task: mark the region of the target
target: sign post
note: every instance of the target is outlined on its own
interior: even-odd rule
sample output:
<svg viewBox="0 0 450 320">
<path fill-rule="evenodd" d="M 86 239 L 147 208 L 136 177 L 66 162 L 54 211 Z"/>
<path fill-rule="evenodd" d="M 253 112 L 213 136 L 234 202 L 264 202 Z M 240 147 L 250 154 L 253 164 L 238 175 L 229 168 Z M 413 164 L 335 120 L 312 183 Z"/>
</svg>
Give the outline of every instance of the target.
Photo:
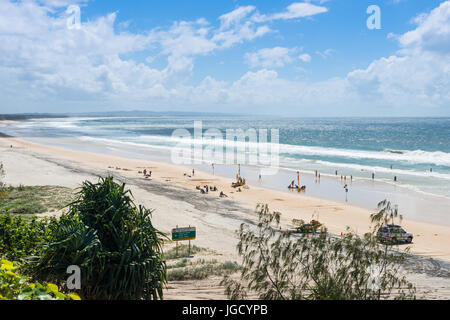
<svg viewBox="0 0 450 320">
<path fill-rule="evenodd" d="M 183 228 L 178 228 L 178 225 L 177 228 L 172 229 L 172 241 L 176 242 L 177 249 L 176 253 L 178 257 L 178 242 L 181 241 L 189 241 L 189 255 L 190 257 L 191 245 L 191 240 L 197 239 L 196 238 L 196 228 L 191 226 Z"/>
</svg>

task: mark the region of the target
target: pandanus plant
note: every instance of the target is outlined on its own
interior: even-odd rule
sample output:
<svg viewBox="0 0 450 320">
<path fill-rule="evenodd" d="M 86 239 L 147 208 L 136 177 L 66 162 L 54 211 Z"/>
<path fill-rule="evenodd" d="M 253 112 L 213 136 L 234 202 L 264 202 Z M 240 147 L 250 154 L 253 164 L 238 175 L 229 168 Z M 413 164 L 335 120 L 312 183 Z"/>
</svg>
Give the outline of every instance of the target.
<svg viewBox="0 0 450 320">
<path fill-rule="evenodd" d="M 81 288 L 80 295 L 85 299 L 133 299 L 163 299 L 163 287 L 166 282 L 166 266 L 163 258 L 162 245 L 165 236 L 153 226 L 151 221 L 152 211 L 142 206 L 136 206 L 133 201 L 131 191 L 125 189 L 125 184 L 120 185 L 114 182 L 112 177 L 99 178 L 99 183 L 84 182 L 75 201 L 69 205 L 67 213 L 51 225 L 53 237 L 53 242 L 46 248 L 44 253 L 36 263 L 35 269 L 37 277 L 63 283 L 68 276 L 66 272 L 68 266 L 75 265 L 79 266 L 81 270 Z"/>
</svg>

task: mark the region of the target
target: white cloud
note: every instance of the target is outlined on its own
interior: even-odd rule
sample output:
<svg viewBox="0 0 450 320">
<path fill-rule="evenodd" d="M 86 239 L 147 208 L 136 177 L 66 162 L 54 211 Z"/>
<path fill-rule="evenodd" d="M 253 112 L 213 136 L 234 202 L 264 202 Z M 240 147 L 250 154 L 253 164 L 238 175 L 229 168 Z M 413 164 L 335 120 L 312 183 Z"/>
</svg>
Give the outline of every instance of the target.
<svg viewBox="0 0 450 320">
<path fill-rule="evenodd" d="M 298 58 L 302 61 L 307 63 L 311 62 L 312 58 L 310 55 L 305 53 L 306 54 L 301 54 Z"/>
<path fill-rule="evenodd" d="M 328 59 L 327 58 L 332 56 L 336 51 L 334 49 L 328 48 L 330 49 L 327 49 L 321 52 L 322 51 L 316 51 L 316 54 L 320 56 L 324 59 Z"/>
<path fill-rule="evenodd" d="M 66 26 L 66 16 L 52 13 L 52 8 L 84 1 L 31 1 L 0 1 L 0 51 L 0 95 L 5 106 L 12 105 L 9 110 L 18 111 L 14 106 L 19 99 L 28 100 L 35 106 L 56 105 L 63 101 L 65 105 L 73 101 L 91 101 L 94 105 L 101 101 L 108 101 L 120 106 L 125 101 L 148 102 L 149 98 L 170 100 L 179 96 L 184 89 L 183 83 L 189 76 L 193 69 L 195 57 L 208 54 L 216 50 L 227 48 L 235 44 L 261 37 L 271 31 L 267 26 L 248 21 L 241 21 L 238 15 L 232 14 L 226 17 L 222 16 L 223 23 L 220 28 L 214 28 L 203 18 L 193 22 L 183 21 L 175 22 L 168 28 L 156 28 L 144 34 L 137 34 L 115 31 L 116 12 L 84 23 L 79 30 L 69 30 Z M 167 66 L 162 69 L 154 69 L 145 64 L 120 58 L 125 54 L 133 54 L 140 51 L 153 52 L 144 59 L 147 63 L 154 61 L 156 57 L 167 57 Z"/>
<path fill-rule="evenodd" d="M 260 14 L 255 15 L 253 19 L 256 21 L 261 22 L 276 20 L 280 20 L 280 19 L 284 20 L 302 18 L 313 16 L 318 14 L 327 12 L 329 10 L 325 7 L 318 6 L 307 2 L 296 2 L 298 3 L 293 3 L 287 7 L 285 11 L 269 15 L 258 15 Z"/>
<path fill-rule="evenodd" d="M 54 7 L 61 5 L 60 1 L 47 2 L 51 7 L 29 0 L 25 1 L 0 1 L 0 104 L 2 112 L 47 111 L 78 111 L 138 108 L 166 109 L 171 108 L 190 110 L 207 107 L 209 111 L 250 112 L 254 111 L 283 114 L 328 115 L 365 115 L 429 113 L 439 108 L 448 115 L 450 102 L 450 82 L 449 13 L 450 1 L 446 1 L 437 8 L 417 19 L 415 29 L 397 37 L 400 51 L 390 57 L 375 60 L 366 68 L 349 72 L 347 76 L 319 82 L 296 81 L 284 79 L 275 71 L 270 69 L 298 61 L 309 62 L 312 56 L 289 48 L 279 47 L 258 50 L 245 56 L 250 66 L 264 68 L 253 72 L 244 70 L 241 78 L 228 82 L 217 80 L 212 74 L 195 86 L 186 82 L 194 69 L 195 59 L 265 35 L 274 31 L 262 21 L 256 21 L 257 13 L 254 7 L 242 7 L 220 17 L 218 27 L 209 24 L 205 19 L 175 22 L 167 28 L 158 28 L 139 34 L 115 31 L 116 13 L 83 22 L 81 30 L 67 30 L 64 16 L 48 12 Z M 297 6 L 270 17 L 279 19 L 299 17 L 312 12 Z M 148 58 L 142 63 L 122 57 L 143 51 Z M 167 59 L 167 65 L 159 68 L 149 67 L 158 58 Z M 326 58 L 334 52 L 330 49 L 316 53 Z"/>
<path fill-rule="evenodd" d="M 221 27 L 224 29 L 228 28 L 233 25 L 238 24 L 242 19 L 246 17 L 257 8 L 253 6 L 246 6 L 244 7 L 239 7 L 231 12 L 230 12 L 219 17 L 219 18 L 221 22 Z"/>
<path fill-rule="evenodd" d="M 376 97 L 380 104 L 387 104 L 396 108 L 417 108 L 422 107 L 425 114 L 437 108 L 447 108 L 450 103 L 450 44 L 450 1 L 446 1 L 428 14 L 422 14 L 416 20 L 417 28 L 397 37 L 401 48 L 397 54 L 387 58 L 383 58 L 373 61 L 367 69 L 351 71 L 347 78 L 352 89 L 360 95 L 363 99 Z"/>
<path fill-rule="evenodd" d="M 423 14 L 416 17 L 414 21 L 418 24 L 417 28 L 402 35 L 399 39 L 401 45 L 406 48 L 414 47 L 414 49 L 434 51 L 442 53 L 450 53 L 450 0 L 442 3 L 439 7 L 434 9 L 428 14 Z"/>
<path fill-rule="evenodd" d="M 272 48 L 267 48 L 261 49 L 256 52 L 252 53 L 247 53 L 245 56 L 246 61 L 252 68 L 259 67 L 269 68 L 272 67 L 282 67 L 286 64 L 292 63 L 293 61 L 291 55 L 293 51 L 292 49 L 281 47 L 276 47 Z"/>
</svg>

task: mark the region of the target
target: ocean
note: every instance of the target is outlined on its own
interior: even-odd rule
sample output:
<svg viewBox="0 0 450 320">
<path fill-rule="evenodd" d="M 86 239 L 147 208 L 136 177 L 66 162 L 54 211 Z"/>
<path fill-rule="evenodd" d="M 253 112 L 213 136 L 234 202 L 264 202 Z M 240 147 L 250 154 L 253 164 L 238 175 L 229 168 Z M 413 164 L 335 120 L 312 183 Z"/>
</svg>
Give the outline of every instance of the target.
<svg viewBox="0 0 450 320">
<path fill-rule="evenodd" d="M 374 173 L 375 182 L 385 184 L 387 188 L 402 188 L 403 192 L 412 192 L 437 197 L 450 205 L 450 118 L 282 118 L 272 117 L 228 116 L 211 117 L 205 116 L 162 116 L 160 117 L 99 117 L 26 120 L 7 125 L 0 129 L 3 133 L 33 141 L 55 145 L 69 145 L 77 149 L 115 154 L 132 157 L 166 161 L 170 159 L 171 152 L 178 141 L 171 138 L 175 129 L 184 129 L 193 135 L 195 121 L 201 121 L 204 132 L 212 128 L 224 133 L 230 129 L 267 129 L 270 134 L 270 129 L 277 129 L 279 133 L 279 165 L 282 171 L 296 177 L 296 171 L 314 176 L 316 170 L 324 177 L 334 177 L 338 174 L 362 183 L 370 183 Z M 205 158 L 205 163 L 197 166 L 208 169 L 212 161 Z M 293 178 L 287 177 L 282 184 L 287 186 Z M 203 148 L 212 143 L 208 140 L 203 140 Z"/>
</svg>

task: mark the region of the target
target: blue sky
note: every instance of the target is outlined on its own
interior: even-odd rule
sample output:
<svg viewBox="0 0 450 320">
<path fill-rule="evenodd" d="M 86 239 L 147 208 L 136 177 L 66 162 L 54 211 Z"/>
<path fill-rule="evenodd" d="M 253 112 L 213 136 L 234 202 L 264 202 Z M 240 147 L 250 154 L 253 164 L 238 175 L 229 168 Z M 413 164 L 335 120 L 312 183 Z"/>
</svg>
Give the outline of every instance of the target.
<svg viewBox="0 0 450 320">
<path fill-rule="evenodd" d="M 165 110 L 238 112 L 306 116 L 450 116 L 450 1 L 436 0 L 370 0 L 248 1 L 199 1 L 81 0 L 1 0 L 0 5 L 0 113 L 25 112 L 68 112 L 142 109 L 161 111 Z M 381 30 L 368 30 L 366 23 L 369 16 L 365 11 L 369 5 L 379 5 L 381 12 Z M 78 28 L 68 28 L 67 21 L 72 15 L 66 11 L 70 5 L 80 7 L 81 23 Z"/>
<path fill-rule="evenodd" d="M 325 80 L 334 76 L 345 76 L 351 69 L 367 67 L 369 63 L 380 57 L 392 55 L 399 49 L 395 41 L 387 39 L 389 33 L 403 34 L 413 27 L 411 19 L 421 13 L 429 11 L 439 5 L 443 1 L 435 0 L 420 1 L 406 0 L 398 2 L 394 0 L 332 0 L 322 4 L 329 12 L 306 19 L 295 19 L 291 21 L 276 21 L 270 25 L 276 32 L 260 39 L 241 44 L 228 50 L 224 50 L 198 59 L 194 76 L 197 81 L 208 75 L 211 67 L 215 68 L 217 77 L 224 80 L 232 80 L 242 75 L 242 68 L 246 68 L 245 62 L 242 58 L 246 52 L 274 46 L 291 47 L 302 47 L 305 52 L 311 52 L 316 56 L 307 67 L 308 77 L 314 80 Z M 119 24 L 129 22 L 129 31 L 143 34 L 150 29 L 169 26 L 176 20 L 194 21 L 200 18 L 205 18 L 213 24 L 218 24 L 218 17 L 241 6 L 254 5 L 261 13 L 271 13 L 280 12 L 295 1 L 211 1 L 199 0 L 186 3 L 186 1 L 163 1 L 159 2 L 136 0 L 95 0 L 82 9 L 82 19 L 87 20 L 96 18 L 112 12 L 117 12 L 117 31 L 121 29 Z M 366 12 L 367 7 L 373 4 L 379 5 L 382 12 L 382 30 L 367 30 L 366 21 L 369 16 Z M 330 59 L 323 59 L 314 52 L 322 52 L 330 48 L 335 51 Z M 278 68 L 279 72 L 292 77 L 297 76 L 291 66 L 283 68 Z M 138 60 L 140 55 L 129 56 Z M 304 63 L 297 66 L 305 67 Z"/>
</svg>

